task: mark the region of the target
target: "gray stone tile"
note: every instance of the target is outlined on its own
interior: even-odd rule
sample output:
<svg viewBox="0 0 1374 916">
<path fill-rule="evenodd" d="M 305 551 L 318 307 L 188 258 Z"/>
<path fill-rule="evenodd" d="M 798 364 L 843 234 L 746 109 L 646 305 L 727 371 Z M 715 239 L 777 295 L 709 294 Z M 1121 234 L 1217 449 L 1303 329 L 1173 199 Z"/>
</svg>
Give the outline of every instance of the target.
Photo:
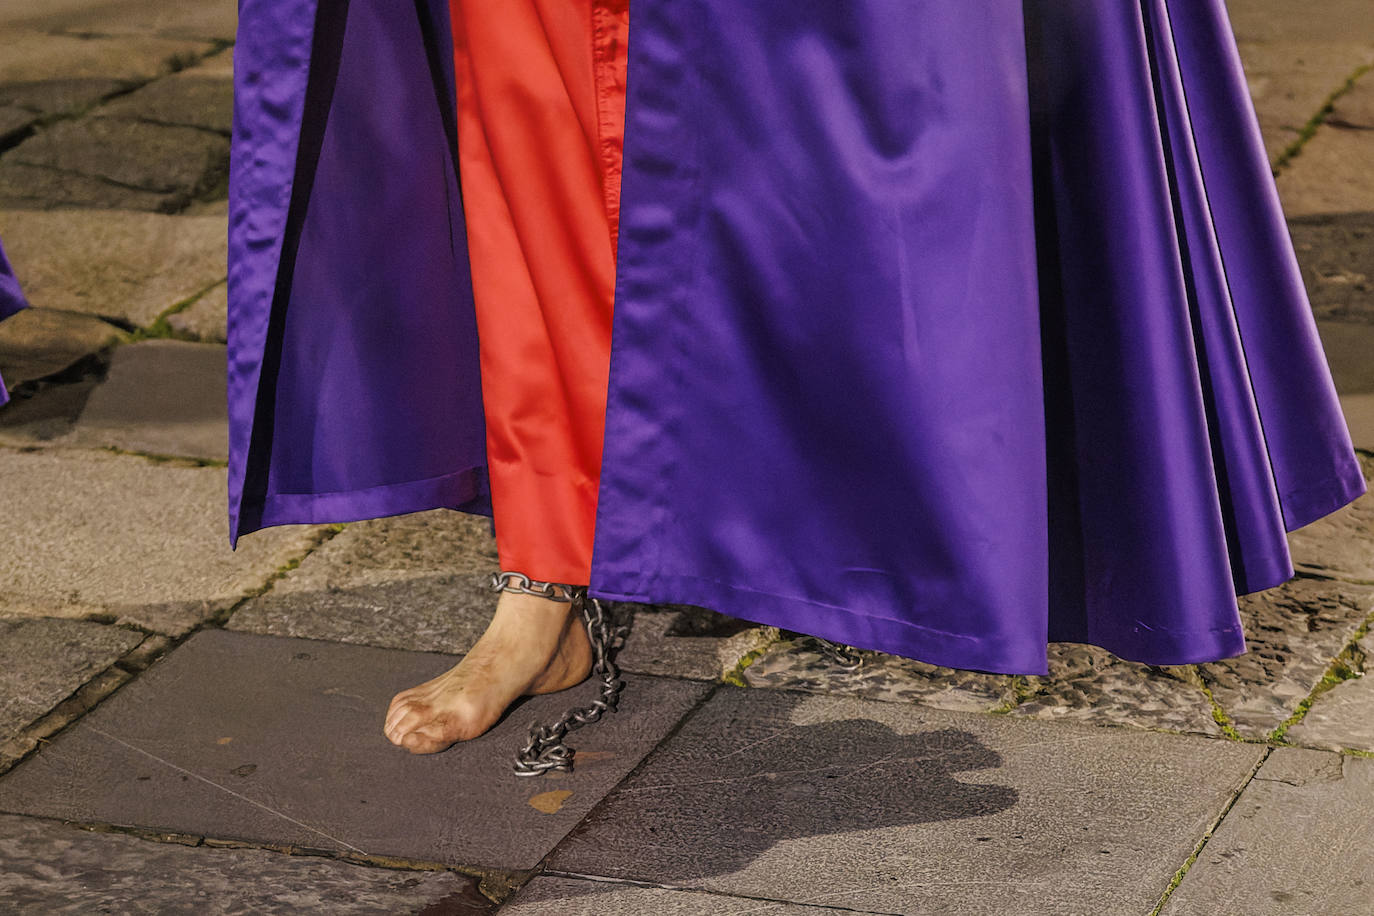
<svg viewBox="0 0 1374 916">
<path fill-rule="evenodd" d="M 23 728 L 45 714 L 86 682 L 140 643 L 144 636 L 136 631 L 84 621 L 41 619 L 10 620 L 0 619 L 0 746 Z"/>
<path fill-rule="evenodd" d="M 50 1 L 22 18 L 26 26 L 50 31 L 115 36 L 183 36 L 231 40 L 236 36 L 236 5 L 218 0 L 179 0 L 175 4 L 161 0 L 79 0 L 63 4 Z"/>
<path fill-rule="evenodd" d="M 0 145 L 6 145 L 16 141 L 23 132 L 33 126 L 40 116 L 36 113 L 23 108 L 11 105 L 0 104 Z"/>
<path fill-rule="evenodd" d="M 1268 40 L 1251 40 L 1248 28 L 1241 30 L 1243 37 L 1239 48 L 1252 101 L 1255 106 L 1267 153 L 1271 162 L 1299 138 L 1302 128 L 1319 111 L 1330 94 L 1338 89 L 1355 69 L 1365 63 L 1374 61 L 1374 40 L 1362 41 L 1348 30 L 1353 22 L 1347 25 L 1347 35 L 1303 38 L 1292 35 L 1267 36 Z"/>
<path fill-rule="evenodd" d="M 28 448 L 47 446 L 70 432 L 93 390 L 98 386 L 103 369 L 101 365 L 81 363 L 73 370 L 54 380 L 27 383 L 17 391 L 11 390 L 12 400 L 0 408 L 0 446 Z"/>
<path fill-rule="evenodd" d="M 185 196 L 182 192 L 169 193 L 141 190 L 113 184 L 103 179 L 73 174 L 55 169 L 8 161 L 0 164 L 0 209 L 49 210 L 72 207 L 106 210 L 140 210 L 152 213 L 173 213 L 181 209 L 185 202 Z"/>
<path fill-rule="evenodd" d="M 1318 326 L 1322 346 L 1338 392 L 1344 394 L 1374 393 L 1374 359 L 1369 358 L 1374 352 L 1374 323 L 1359 321 L 1318 320 Z M 1374 140 L 1371 140 L 1370 155 L 1374 162 Z"/>
<path fill-rule="evenodd" d="M 593 678 L 566 691 L 523 699 L 489 733 L 434 755 L 414 755 L 389 743 L 381 730 L 393 694 L 437 675 L 454 664 L 454 657 L 210 630 L 197 633 L 0 780 L 0 810 L 241 840 L 513 870 L 531 869 L 701 698 L 710 685 L 672 679 L 629 676 L 618 709 L 568 737 L 576 751 L 574 771 L 524 779 L 513 774 L 510 764 L 533 723 L 552 721 L 569 706 L 586 704 L 597 692 Z"/>
<path fill-rule="evenodd" d="M 84 360 L 94 357 L 103 362 L 105 351 L 128 339 L 128 335 L 115 326 L 92 316 L 43 308 L 34 307 L 19 311 L 0 323 L 0 373 L 13 391 L 28 382 L 58 374 Z"/>
<path fill-rule="evenodd" d="M 486 517 L 440 509 L 351 523 L 263 594 L 240 607 L 227 623 L 230 629 L 281 636 L 303 637 L 398 649 L 457 653 L 466 652 L 486 628 L 498 596 L 489 587 L 491 573 L 497 570 L 496 550 Z"/>
<path fill-rule="evenodd" d="M 1289 221 L 1289 228 L 1315 315 L 1321 321 L 1361 322 L 1374 326 L 1374 212 L 1356 212 L 1303 217 Z"/>
<path fill-rule="evenodd" d="M 45 616 L 78 617 L 101 612 L 166 634 L 179 635 L 263 585 L 278 568 L 304 554 L 316 541 L 319 529 L 311 526 L 285 526 L 257 532 L 241 540 L 237 551 L 229 550 L 225 512 L 226 471 L 222 468 L 183 466 L 136 457 L 65 449 L 29 452 L 0 448 L 0 515 L 12 531 L 23 533 L 12 549 L 0 551 L 0 616 L 19 617 Z"/>
<path fill-rule="evenodd" d="M 92 112 L 93 117 L 144 120 L 156 123 L 200 128 L 228 135 L 232 125 L 232 84 L 229 79 L 205 75 L 197 66 L 155 81 L 132 93 L 111 101 Z"/>
<path fill-rule="evenodd" d="M 56 34 L 48 27 L 28 28 L 8 25 L 0 29 L 0 84 L 21 83 L 83 78 L 141 82 L 172 71 L 171 61 L 197 58 L 214 49 L 212 42 L 192 38 L 131 34 L 104 37 L 90 34 L 89 26 L 75 31 L 86 34 Z M 161 4 L 169 10 L 184 4 Z"/>
<path fill-rule="evenodd" d="M 94 913 L 181 913 L 208 916 L 249 913 L 288 916 L 303 913 L 354 914 L 437 912 L 454 916 L 479 916 L 495 909 L 476 889 L 476 879 L 450 871 L 414 871 L 363 866 L 316 856 L 301 856 L 248 848 L 218 848 L 154 841 L 120 833 L 93 832 L 51 821 L 0 814 L 0 895 L 7 913 L 84 916 Z"/>
<path fill-rule="evenodd" d="M 103 99 L 128 87 L 131 81 L 118 79 L 86 77 L 80 78 L 52 79 L 0 85 L 0 106 L 12 106 L 27 110 L 38 115 L 53 115 L 82 110 L 95 104 Z"/>
<path fill-rule="evenodd" d="M 128 451 L 227 461 L 228 425 L 226 398 L 226 359 L 224 346 L 171 340 L 151 340 L 119 347 L 114 353 L 106 380 L 93 391 L 71 433 L 55 442 L 62 446 L 113 447 Z"/>
<path fill-rule="evenodd" d="M 803 636 L 777 642 L 744 670 L 744 679 L 752 687 L 801 689 L 870 699 L 917 703 L 938 708 L 965 711 L 988 711 L 1004 704 L 1015 694 L 1013 677 L 940 667 L 904 657 L 876 652 L 862 652 L 863 664 L 855 670 L 847 671 L 822 651 L 814 639 Z"/>
<path fill-rule="evenodd" d="M 1369 884 L 1374 873 L 1374 820 L 1370 816 L 1370 799 L 1374 797 L 1374 761 L 1320 751 L 1281 748 L 1272 753 L 1227 815 L 1162 909 L 1163 916 L 1211 916 L 1234 913 L 1249 916 L 1291 916 L 1295 914 L 1366 914 L 1374 911 L 1374 895 Z"/>
<path fill-rule="evenodd" d="M 1125 725 L 1218 736 L 1224 732 L 1212 714 L 1212 705 L 1193 670 L 1187 666 L 1152 666 L 1120 659 L 1100 647 L 1055 642 L 1049 646 L 1050 676 L 1026 678 L 1032 695 L 1012 710 L 1012 715 L 1049 719 L 1063 719 L 1103 725 Z"/>
<path fill-rule="evenodd" d="M 1332 661 L 1374 609 L 1374 587 L 1300 576 L 1277 588 L 1241 597 L 1241 608 L 1248 650 L 1244 655 L 1196 666 L 1203 679 L 1239 733 L 1248 737 L 1265 737 L 1290 715 L 1318 683 Z"/>
<path fill-rule="evenodd" d="M 1356 447 L 1374 453 L 1374 394 L 1341 396 L 1340 401 L 1352 439 Z"/>
<path fill-rule="evenodd" d="M 521 888 L 501 909 L 502 916 L 544 916 L 553 912 L 565 916 L 641 916 L 651 913 L 661 916 L 766 916 L 834 916 L 838 912 L 832 908 L 768 902 L 752 898 L 601 882 L 554 876 L 537 876 Z M 863 913 L 852 909 L 845 909 L 846 913 Z"/>
<path fill-rule="evenodd" d="M 888 913 L 1146 913 L 1263 753 L 1259 746 L 1127 729 L 1096 728 L 794 692 L 722 687 L 554 852 L 546 867 L 561 873 L 612 878 Z"/>
<path fill-rule="evenodd" d="M 1320 520 L 1290 533 L 1289 542 L 1295 567 L 1300 571 L 1322 576 L 1330 576 L 1374 583 L 1374 455 L 1362 455 L 1360 459 L 1370 490 L 1351 504 Z"/>
<path fill-rule="evenodd" d="M 499 596 L 489 588 L 491 574 L 499 569 L 496 546 L 487 517 L 442 509 L 352 523 L 266 592 L 237 610 L 227 625 L 230 629 L 420 651 L 467 652 L 486 628 Z M 609 611 L 632 628 L 616 659 L 623 671 L 713 680 L 766 637 L 762 628 L 699 608 L 650 606 L 608 601 Z"/>
<path fill-rule="evenodd" d="M 741 657 L 776 640 L 778 632 L 776 628 L 759 626 L 750 622 L 720 614 L 710 609 L 684 605 L 646 605 L 634 603 L 612 603 L 618 612 L 629 617 L 631 629 L 617 658 L 620 667 L 629 671 L 698 679 L 715 680 L 736 667 Z"/>
<path fill-rule="evenodd" d="M 227 284 L 220 284 L 211 289 L 185 309 L 168 316 L 167 323 L 178 335 L 202 341 L 225 343 L 227 339 Z"/>
<path fill-rule="evenodd" d="M 62 210 L 49 212 L 11 211 L 0 213 L 0 237 L 31 302 L 36 306 L 114 317 L 145 328 L 170 307 L 207 290 L 224 280 L 227 251 L 225 219 L 217 216 L 173 216 L 123 211 Z"/>
<path fill-rule="evenodd" d="M 1277 185 L 1285 214 L 1290 217 L 1318 214 L 1374 211 L 1374 179 L 1366 165 L 1372 144 L 1369 131 L 1324 124 L 1279 174 Z M 1374 82 L 1365 91 L 1374 92 Z"/>
<path fill-rule="evenodd" d="M 1357 677 L 1340 682 L 1316 699 L 1301 721 L 1284 734 L 1285 739 L 1298 744 L 1335 749 L 1350 748 L 1374 752 L 1374 634 L 1368 634 L 1357 644 L 1354 661 Z"/>
<path fill-rule="evenodd" d="M 90 117 L 60 121 L 44 128 L 6 153 L 0 164 L 0 175 L 12 165 L 36 166 L 101 180 L 115 185 L 167 195 L 184 205 L 197 196 L 224 184 L 228 169 L 229 139 L 209 131 L 125 119 Z"/>
</svg>

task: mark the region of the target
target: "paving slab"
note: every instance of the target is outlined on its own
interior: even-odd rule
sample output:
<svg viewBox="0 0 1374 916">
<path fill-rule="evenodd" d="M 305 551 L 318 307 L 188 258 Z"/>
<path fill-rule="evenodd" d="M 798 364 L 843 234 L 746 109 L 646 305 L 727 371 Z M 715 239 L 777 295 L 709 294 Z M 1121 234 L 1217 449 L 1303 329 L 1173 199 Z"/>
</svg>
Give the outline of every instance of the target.
<svg viewBox="0 0 1374 916">
<path fill-rule="evenodd" d="M 167 3 L 160 0 L 64 0 L 48 0 L 44 5 L 13 14 L 11 18 L 25 27 L 49 31 L 116 36 L 134 35 L 188 36 L 232 41 L 236 30 L 236 4 L 213 0 L 180 0 L 176 3 Z"/>
<path fill-rule="evenodd" d="M 778 634 L 777 628 L 766 627 L 718 613 L 710 609 L 687 605 L 652 605 L 612 602 L 615 612 L 630 620 L 630 631 L 617 657 L 617 663 L 623 670 L 697 679 L 716 680 L 735 668 L 742 657 L 775 641 Z"/>
<path fill-rule="evenodd" d="M 133 630 L 84 621 L 43 619 L 0 620 L 0 745 L 49 711 L 87 681 L 108 667 L 142 641 L 144 635 Z"/>
<path fill-rule="evenodd" d="M 498 596 L 489 587 L 491 573 L 497 570 L 497 553 L 488 518 L 445 508 L 351 523 L 260 596 L 245 603 L 227 622 L 230 629 L 264 634 L 321 639 L 386 648 L 455 653 L 467 652 L 486 628 Z"/>
<path fill-rule="evenodd" d="M 93 77 L 75 77 L 0 84 L 0 106 L 13 106 L 37 115 L 48 116 L 80 111 L 94 105 L 105 98 L 128 88 L 132 83 L 127 80 Z"/>
<path fill-rule="evenodd" d="M 237 551 L 229 550 L 225 509 L 226 475 L 224 468 L 187 466 L 104 452 L 65 450 L 25 451 L 0 447 L 0 516 L 20 536 L 13 549 L 0 551 L 0 617 L 79 617 L 100 613 L 170 635 L 179 635 L 258 589 L 282 566 L 302 556 L 318 539 L 320 529 L 314 526 L 284 526 L 259 532 L 241 540 Z"/>
<path fill-rule="evenodd" d="M 1263 738 L 1284 721 L 1311 692 L 1332 662 L 1374 610 L 1374 586 L 1300 576 L 1281 586 L 1240 598 L 1240 604 L 1248 651 L 1242 655 L 1196 666 L 1198 671 L 1236 730 L 1246 737 Z"/>
<path fill-rule="evenodd" d="M 1359 321 L 1318 320 L 1317 324 L 1324 352 L 1339 394 L 1353 394 L 1374 393 L 1374 323 Z M 1374 141 L 1371 141 L 1370 160 L 1374 164 Z"/>
<path fill-rule="evenodd" d="M 129 339 L 129 335 L 114 325 L 89 315 L 46 308 L 33 307 L 21 310 L 0 323 L 0 373 L 13 390 L 27 383 L 61 373 L 84 361 L 104 362 L 107 352 L 120 343 Z"/>
<path fill-rule="evenodd" d="M 1374 797 L 1374 761 L 1322 751 L 1280 748 L 1267 759 L 1163 907 L 1163 916 L 1211 916 L 1234 913 L 1249 916 L 1291 916 L 1295 914 L 1366 914 L 1374 911 L 1374 820 L 1370 816 L 1370 799 Z"/>
<path fill-rule="evenodd" d="M 1340 402 L 1352 439 L 1356 447 L 1368 451 L 1374 452 L 1374 394 L 1341 396 Z"/>
<path fill-rule="evenodd" d="M 0 213 L 0 234 L 16 273 L 23 278 L 26 295 L 34 305 L 115 318 L 146 328 L 169 307 L 209 290 L 225 278 L 227 251 L 225 219 L 217 216 L 174 216 L 124 211 L 61 210 L 48 212 L 14 210 Z"/>
<path fill-rule="evenodd" d="M 1364 582 L 1374 582 L 1374 454 L 1365 453 L 1359 456 L 1369 490 L 1348 506 L 1289 534 L 1290 550 L 1296 570 L 1309 574 L 1335 577 Z M 1347 421 L 1357 431 L 1359 416 L 1347 414 Z M 1374 349 L 1370 360 L 1374 363 Z"/>
<path fill-rule="evenodd" d="M 1319 320 L 1357 321 L 1374 326 L 1374 212 L 1355 212 L 1301 217 L 1289 221 L 1289 227 L 1314 313 Z"/>
<path fill-rule="evenodd" d="M 195 66 L 173 75 L 155 81 L 134 92 L 109 102 L 92 112 L 93 117 L 144 120 L 159 124 L 200 128 L 226 135 L 232 130 L 232 81 Z"/>
<path fill-rule="evenodd" d="M 32 127 L 40 117 L 37 113 L 17 106 L 0 104 L 0 148 L 16 141 L 24 131 Z"/>
<path fill-rule="evenodd" d="M 1013 716 L 1068 720 L 1105 725 L 1121 725 L 1220 736 L 1225 732 L 1213 716 L 1212 705 L 1191 666 L 1152 666 L 1124 660 L 1099 647 L 1069 643 L 1052 643 L 1049 648 L 1050 676 L 1026 678 L 1031 695 L 1010 711 Z"/>
<path fill-rule="evenodd" d="M 69 434 L 94 389 L 99 385 L 103 372 L 103 366 L 81 364 L 75 369 L 81 373 L 73 379 L 71 373 L 64 373 L 60 379 L 26 383 L 24 387 L 10 393 L 16 396 L 0 408 L 0 446 L 19 448 L 43 447 Z"/>
<path fill-rule="evenodd" d="M 1374 144 L 1369 128 L 1340 126 L 1325 122 L 1302 147 L 1300 152 L 1279 173 L 1277 185 L 1285 214 L 1291 218 L 1313 214 L 1364 212 L 1374 210 L 1374 183 L 1368 167 Z M 1361 79 L 1350 94 L 1374 94 L 1374 79 Z"/>
<path fill-rule="evenodd" d="M 150 340 L 121 347 L 114 352 L 106 380 L 95 388 L 70 433 L 55 444 L 73 447 L 109 447 L 152 454 L 226 461 L 228 450 L 228 421 L 226 401 L 226 356 L 224 345 L 167 340 Z"/>
<path fill-rule="evenodd" d="M 139 34 L 113 35 L 69 34 L 54 34 L 48 29 L 6 25 L 0 29 L 0 84 L 36 82 L 50 80 L 92 78 L 138 83 L 169 73 L 174 69 L 174 62 L 198 59 L 214 49 L 215 45 L 207 40 Z M 184 5 L 162 3 L 168 10 Z"/>
<path fill-rule="evenodd" d="M 1301 721 L 1286 732 L 1283 738 L 1296 744 L 1340 750 L 1353 749 L 1374 752 L 1374 634 L 1366 634 L 1357 645 L 1356 668 L 1360 676 L 1340 682 L 1316 699 Z"/>
<path fill-rule="evenodd" d="M 1266 41 L 1241 40 L 1239 49 L 1250 95 L 1255 109 L 1268 158 L 1271 163 L 1299 139 L 1304 126 L 1317 114 L 1331 94 L 1339 89 L 1358 67 L 1374 61 L 1374 39 L 1352 41 L 1348 34 L 1342 38 L 1331 37 L 1320 39 L 1279 38 Z"/>
<path fill-rule="evenodd" d="M 868 699 L 915 703 L 937 708 L 966 711 L 988 711 L 1006 704 L 1014 695 L 1014 679 L 1009 676 L 946 668 L 895 655 L 866 651 L 859 654 L 863 661 L 857 669 L 848 672 L 821 649 L 814 639 L 803 636 L 778 641 L 744 670 L 743 676 L 748 686 L 807 690 Z"/>
<path fill-rule="evenodd" d="M 556 876 L 540 876 L 534 878 L 520 889 L 501 909 L 502 916 L 544 916 L 553 912 L 563 916 L 643 916 L 649 912 L 658 916 L 766 916 L 836 916 L 837 911 L 830 907 L 816 907 L 719 894 L 645 887 Z M 861 911 L 848 909 L 841 912 L 863 915 Z"/>
<path fill-rule="evenodd" d="M 227 284 L 222 283 L 211 289 L 186 308 L 168 316 L 167 323 L 176 334 L 187 338 L 209 342 L 227 343 Z"/>
<path fill-rule="evenodd" d="M 301 913 L 356 914 L 435 912 L 455 916 L 481 916 L 496 908 L 478 892 L 475 878 L 449 871 L 413 871 L 362 866 L 318 856 L 292 855 L 252 848 L 217 848 L 156 841 L 120 833 L 94 832 L 54 821 L 0 814 L 0 896 L 8 913 L 84 916 L 94 913 L 190 913 L 205 916 L 251 913 L 290 916 Z"/>
<path fill-rule="evenodd" d="M 887 913 L 1148 913 L 1204 832 L 1247 778 L 1265 750 L 1253 745 L 1127 729 L 1098 728 L 796 692 L 722 686 L 554 852 L 546 864 L 553 871 Z"/>
<path fill-rule="evenodd" d="M 166 195 L 169 202 L 178 201 L 183 206 L 195 197 L 224 184 L 228 172 L 229 138 L 206 130 L 112 117 L 88 117 L 77 120 L 59 121 L 41 129 L 0 158 L 0 177 L 12 166 L 27 165 L 90 178 L 125 188 Z"/>
<path fill-rule="evenodd" d="M 72 207 L 105 210 L 140 210 L 152 213 L 177 213 L 185 204 L 185 195 L 180 192 L 170 193 L 142 190 L 115 184 L 101 178 L 79 175 L 51 168 L 10 161 L 0 162 L 0 210 L 50 210 Z"/>
<path fill-rule="evenodd" d="M 393 694 L 440 674 L 457 661 L 450 655 L 406 652 L 210 629 L 198 633 L 0 779 L 0 811 L 371 855 L 511 870 L 530 869 L 699 702 L 711 685 L 664 678 L 629 676 L 618 709 L 568 737 L 576 752 L 573 772 L 520 779 L 510 767 L 533 722 L 554 721 L 568 706 L 587 704 L 598 692 L 594 678 L 562 692 L 523 699 L 487 734 L 434 755 L 414 755 L 391 744 L 381 730 Z"/>
</svg>

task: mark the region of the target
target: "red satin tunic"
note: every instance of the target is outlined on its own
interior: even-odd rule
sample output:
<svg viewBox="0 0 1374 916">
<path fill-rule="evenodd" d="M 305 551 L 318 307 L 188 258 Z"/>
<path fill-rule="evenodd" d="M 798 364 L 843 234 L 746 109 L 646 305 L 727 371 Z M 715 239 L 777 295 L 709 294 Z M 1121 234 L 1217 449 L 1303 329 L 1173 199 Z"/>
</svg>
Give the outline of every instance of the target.
<svg viewBox="0 0 1374 916">
<path fill-rule="evenodd" d="M 608 382 L 624 118 L 629 0 L 451 0 L 455 52 L 460 170 L 475 300 L 494 521 L 501 569 L 519 570 L 538 580 L 583 584 L 589 581 Z"/>
</svg>

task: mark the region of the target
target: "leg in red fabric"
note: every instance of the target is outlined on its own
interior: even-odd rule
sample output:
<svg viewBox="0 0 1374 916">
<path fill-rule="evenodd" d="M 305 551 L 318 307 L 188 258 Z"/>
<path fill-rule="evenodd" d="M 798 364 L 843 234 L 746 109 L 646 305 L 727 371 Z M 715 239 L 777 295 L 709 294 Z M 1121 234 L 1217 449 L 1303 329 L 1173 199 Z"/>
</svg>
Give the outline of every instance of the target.
<svg viewBox="0 0 1374 916">
<path fill-rule="evenodd" d="M 589 579 L 608 373 L 623 126 L 628 0 L 451 0 L 456 68 L 460 170 L 477 314 L 492 500 L 500 566 L 545 581 L 580 584 Z M 458 666 L 438 678 L 395 696 L 384 726 L 388 739 L 416 753 L 430 753 L 485 732 L 517 696 L 562 690 L 585 679 L 592 665 L 589 639 L 569 603 L 503 590 L 489 628 Z"/>
</svg>

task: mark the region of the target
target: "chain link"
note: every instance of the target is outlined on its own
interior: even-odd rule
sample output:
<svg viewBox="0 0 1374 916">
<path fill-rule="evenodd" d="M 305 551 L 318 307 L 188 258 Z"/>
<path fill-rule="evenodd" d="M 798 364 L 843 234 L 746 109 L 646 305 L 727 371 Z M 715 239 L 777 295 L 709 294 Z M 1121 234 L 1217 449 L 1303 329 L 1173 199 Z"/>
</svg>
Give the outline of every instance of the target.
<svg viewBox="0 0 1374 916">
<path fill-rule="evenodd" d="M 615 711 L 624 685 L 613 659 L 628 634 L 628 625 L 612 626 L 608 615 L 600 600 L 587 595 L 587 587 L 533 580 L 519 572 L 502 571 L 492 575 L 492 588 L 533 594 L 559 601 L 569 601 L 585 626 L 594 656 L 592 671 L 602 679 L 599 697 L 589 706 L 569 709 L 552 725 L 532 724 L 529 740 L 516 757 L 514 771 L 517 776 L 537 776 L 552 770 L 572 771 L 574 750 L 566 745 L 564 738 L 569 731 L 597 721 L 607 709 Z"/>
<path fill-rule="evenodd" d="M 850 672 L 856 671 L 864 665 L 866 653 L 854 647 L 839 643 L 817 636 L 812 635 L 810 638 L 816 641 L 822 649 L 822 654 L 830 657 L 831 661 L 844 670 Z"/>
</svg>

